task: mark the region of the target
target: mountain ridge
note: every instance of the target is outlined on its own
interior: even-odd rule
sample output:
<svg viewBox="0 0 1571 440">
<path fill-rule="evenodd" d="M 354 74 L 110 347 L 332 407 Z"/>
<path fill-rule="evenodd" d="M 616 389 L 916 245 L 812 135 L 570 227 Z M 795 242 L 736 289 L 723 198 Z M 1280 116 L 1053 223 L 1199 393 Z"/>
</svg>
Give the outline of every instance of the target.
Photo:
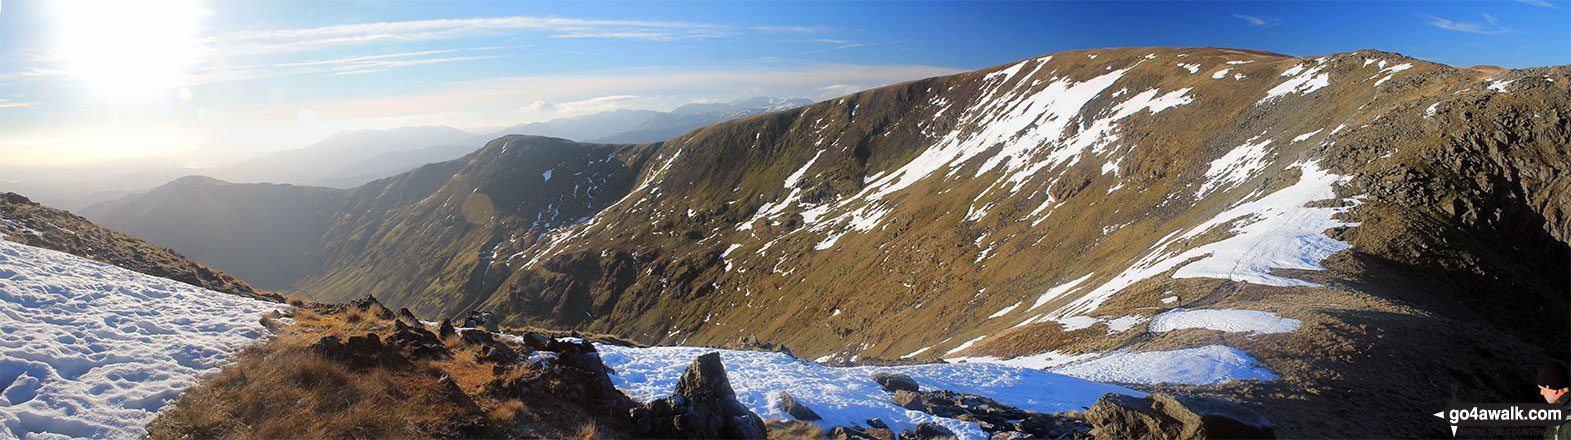
<svg viewBox="0 0 1571 440">
<path fill-rule="evenodd" d="M 1567 337 L 1554 326 L 1566 322 L 1566 216 L 1567 66 L 1486 73 L 1371 50 L 1305 58 L 1215 48 L 1116 48 L 1058 53 L 971 72 L 897 84 L 807 106 L 704 126 L 662 143 L 595 146 L 535 137 L 503 137 L 438 172 L 385 178 L 380 185 L 422 184 L 414 196 L 357 188 L 354 208 L 339 209 L 328 234 L 328 269 L 303 278 L 294 288 L 331 301 L 367 293 L 437 317 L 488 309 L 505 321 L 615 333 L 648 343 L 716 343 L 754 334 L 823 361 L 939 357 L 1048 366 L 1147 352 L 1242 356 L 1282 377 L 1195 387 L 1274 404 L 1267 417 L 1279 421 L 1298 411 L 1325 414 L 1296 396 L 1350 387 L 1401 398 L 1346 397 L 1366 414 L 1396 414 L 1392 401 L 1421 401 L 1445 390 L 1435 382 L 1369 383 L 1369 373 L 1398 366 L 1422 375 L 1475 378 L 1450 391 L 1464 398 L 1506 400 L 1521 393 L 1528 373 L 1497 360 L 1564 357 Z M 1255 335 L 1205 328 L 1159 328 L 1184 310 L 1243 310 L 1301 322 L 1296 331 Z M 1423 435 L 1436 433 L 1420 415 L 1392 420 L 1361 420 L 1364 432 L 1307 420 L 1283 435 Z M 1466 354 L 1442 363 L 1430 347 L 1452 347 Z"/>
</svg>

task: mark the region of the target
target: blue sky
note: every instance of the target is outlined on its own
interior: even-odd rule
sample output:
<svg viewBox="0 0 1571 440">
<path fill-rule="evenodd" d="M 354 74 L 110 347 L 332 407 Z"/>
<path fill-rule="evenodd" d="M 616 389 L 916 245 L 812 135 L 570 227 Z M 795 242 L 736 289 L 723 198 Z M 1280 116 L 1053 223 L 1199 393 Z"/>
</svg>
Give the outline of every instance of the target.
<svg viewBox="0 0 1571 440">
<path fill-rule="evenodd" d="M 675 2 L 237 1 L 233 0 L 103 1 L 0 1 L 0 163 L 45 164 L 163 155 L 207 166 L 277 149 L 298 148 L 342 129 L 444 124 L 475 131 L 519 123 L 625 108 L 667 110 L 683 104 L 765 96 L 825 99 L 890 83 L 986 67 L 1059 51 L 1126 46 L 1220 46 L 1311 56 L 1373 48 L 1456 66 L 1488 64 L 1515 68 L 1571 64 L 1571 2 L 1550 0 L 1447 2 L 1186 2 L 869 2 Z"/>
</svg>

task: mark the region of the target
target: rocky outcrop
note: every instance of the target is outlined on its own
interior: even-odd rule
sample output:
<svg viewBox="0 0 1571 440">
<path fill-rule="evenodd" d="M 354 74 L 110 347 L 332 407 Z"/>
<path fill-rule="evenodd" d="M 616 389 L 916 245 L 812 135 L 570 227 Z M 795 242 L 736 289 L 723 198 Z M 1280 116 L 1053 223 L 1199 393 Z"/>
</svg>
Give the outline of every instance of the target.
<svg viewBox="0 0 1571 440">
<path fill-rule="evenodd" d="M 1156 394 L 1141 398 L 1111 392 L 1098 400 L 1084 415 L 1092 427 L 1091 435 L 1097 438 L 1122 439 L 1193 439 L 1216 438 L 1275 438 L 1275 426 L 1254 411 L 1229 401 L 1205 397 Z"/>
<path fill-rule="evenodd" d="M 718 354 L 713 352 L 697 357 L 679 379 L 672 396 L 656 400 L 630 412 L 634 420 L 636 432 L 641 436 L 660 438 L 690 438 L 707 439 L 730 438 L 764 439 L 767 433 L 762 419 L 737 401 Z"/>
<path fill-rule="evenodd" d="M 586 342 L 553 344 L 550 353 L 543 350 L 533 351 L 548 354 L 555 354 L 549 361 L 528 363 L 513 367 L 509 364 L 499 364 L 498 368 L 518 368 L 524 370 L 513 374 L 504 375 L 485 385 L 486 392 L 498 396 L 516 399 L 555 399 L 564 400 L 604 414 L 626 415 L 636 404 L 613 385 L 609 378 L 610 370 L 605 367 L 593 345 Z"/>
</svg>

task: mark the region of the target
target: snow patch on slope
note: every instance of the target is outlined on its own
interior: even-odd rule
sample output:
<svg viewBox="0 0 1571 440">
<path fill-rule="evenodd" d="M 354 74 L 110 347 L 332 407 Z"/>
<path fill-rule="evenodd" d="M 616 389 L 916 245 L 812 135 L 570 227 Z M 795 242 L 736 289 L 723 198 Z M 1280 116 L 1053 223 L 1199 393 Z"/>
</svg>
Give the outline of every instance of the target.
<svg viewBox="0 0 1571 440">
<path fill-rule="evenodd" d="M 1290 94 L 1307 94 L 1329 85 L 1329 74 L 1321 73 L 1327 66 L 1322 59 L 1316 61 L 1313 67 L 1307 69 L 1302 65 L 1296 65 L 1282 73 L 1282 77 L 1292 77 L 1267 91 L 1267 96 L 1260 101 L 1261 103 Z"/>
<path fill-rule="evenodd" d="M 1273 313 L 1253 310 L 1227 309 L 1214 309 L 1188 310 L 1180 308 L 1160 314 L 1153 318 L 1147 329 L 1152 332 L 1163 332 L 1191 328 L 1200 328 L 1232 332 L 1248 332 L 1252 335 L 1292 332 L 1301 326 L 1300 320 L 1280 317 Z"/>
<path fill-rule="evenodd" d="M 183 390 L 216 371 L 230 354 L 264 333 L 258 316 L 284 306 L 212 291 L 57 252 L 0 240 L 0 317 L 0 379 L 6 382 L 0 398 L 0 437 L 138 438 L 145 435 L 144 426 Z"/>
<path fill-rule="evenodd" d="M 1268 139 L 1256 142 L 1257 137 L 1233 149 L 1219 158 L 1211 162 L 1206 173 L 1206 179 L 1196 193 L 1197 197 L 1208 194 L 1215 190 L 1226 188 L 1246 180 L 1265 167 L 1266 163 L 1265 158 L 1269 152 L 1267 148 L 1273 140 Z"/>
<path fill-rule="evenodd" d="M 1258 361 L 1241 350 L 1221 345 L 1207 346 L 1166 351 L 1152 351 L 1144 352 L 1118 351 L 1086 360 L 1051 368 L 1052 372 L 1096 381 L 1152 384 L 1167 383 L 1198 384 L 1215 384 L 1244 379 L 1275 380 L 1278 376 L 1267 369 L 1258 365 Z"/>
<path fill-rule="evenodd" d="M 1180 235 L 1176 232 L 1158 241 L 1149 253 L 1112 279 L 1076 300 L 1050 313 L 1047 317 L 1055 320 L 1091 312 L 1113 295 L 1134 283 L 1176 269 L 1173 278 L 1209 277 L 1277 286 L 1319 286 L 1315 283 L 1268 274 L 1276 268 L 1323 270 L 1319 262 L 1332 254 L 1350 248 L 1348 244 L 1328 237 L 1322 232 L 1333 227 L 1357 225 L 1332 218 L 1350 207 L 1308 207 L 1310 202 L 1337 198 L 1331 187 L 1346 177 L 1326 172 L 1313 162 L 1300 162 L 1289 166 L 1302 172 L 1298 182 L 1257 199 L 1231 208 Z M 1169 250 L 1170 245 L 1180 240 L 1194 238 L 1213 230 L 1231 234 L 1229 238 L 1184 250 Z M 1356 200 L 1341 199 L 1352 204 Z"/>
</svg>

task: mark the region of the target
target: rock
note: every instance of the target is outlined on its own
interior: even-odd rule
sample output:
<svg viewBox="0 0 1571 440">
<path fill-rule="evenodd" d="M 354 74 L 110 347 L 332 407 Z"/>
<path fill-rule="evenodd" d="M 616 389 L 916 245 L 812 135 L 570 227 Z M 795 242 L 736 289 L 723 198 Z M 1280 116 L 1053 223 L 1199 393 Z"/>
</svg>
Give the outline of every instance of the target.
<svg viewBox="0 0 1571 440">
<path fill-rule="evenodd" d="M 1114 393 L 1109 393 L 1098 399 L 1084 415 L 1093 428 L 1092 435 L 1097 438 L 1147 438 L 1164 439 L 1177 438 L 1176 423 L 1164 421 L 1165 417 L 1158 412 L 1149 398 L 1140 398 Z M 1164 427 L 1173 431 L 1164 431 Z"/>
<path fill-rule="evenodd" d="M 656 400 L 646 405 L 647 418 L 633 421 L 639 436 L 665 438 L 736 438 L 759 439 L 766 438 L 767 433 L 763 420 L 737 401 L 718 354 L 713 352 L 697 357 L 679 379 L 672 396 Z"/>
<path fill-rule="evenodd" d="M 872 376 L 872 380 L 880 384 L 888 391 L 893 392 L 904 390 L 915 392 L 919 392 L 919 386 L 916 381 L 909 376 L 904 374 L 892 373 L 879 373 Z"/>
<path fill-rule="evenodd" d="M 363 311 L 370 312 L 382 319 L 394 319 L 393 312 L 380 303 L 373 295 L 368 294 L 366 296 L 353 301 L 349 305 Z"/>
<path fill-rule="evenodd" d="M 472 311 L 464 321 L 462 326 L 472 328 L 489 330 L 494 331 L 494 327 L 493 314 L 490 312 Z"/>
<path fill-rule="evenodd" d="M 548 346 L 553 340 L 545 335 L 537 332 L 526 332 L 521 336 L 526 347 L 537 351 L 546 350 Z"/>
<path fill-rule="evenodd" d="M 918 411 L 927 412 L 928 409 L 922 398 L 922 394 L 903 389 L 895 392 L 892 403 L 907 409 Z"/>
<path fill-rule="evenodd" d="M 421 325 L 421 321 L 407 308 L 401 308 L 397 314 L 397 319 L 399 320 L 406 321 L 410 325 L 414 326 L 417 325 Z"/>
<path fill-rule="evenodd" d="M 467 329 L 460 333 L 460 338 L 465 344 L 476 345 L 480 346 L 480 361 L 511 364 L 519 361 L 519 354 L 512 348 L 494 338 L 489 332 L 479 330 Z"/>
<path fill-rule="evenodd" d="M 1149 396 L 1163 413 L 1181 423 L 1184 429 L 1180 432 L 1181 438 L 1275 438 L 1274 425 L 1256 412 L 1239 404 L 1225 400 L 1200 396 L 1178 396 L 1166 394 L 1154 394 Z"/>
<path fill-rule="evenodd" d="M 1092 427 L 1091 434 L 1098 438 L 1198 439 L 1203 438 L 1275 438 L 1274 426 L 1257 413 L 1232 402 L 1212 398 L 1155 394 L 1142 398 L 1113 393 L 1109 393 L 1097 401 L 1084 415 Z"/>
<path fill-rule="evenodd" d="M 862 431 L 863 433 L 879 440 L 895 440 L 899 437 L 891 430 L 886 428 L 871 427 Z"/>
<path fill-rule="evenodd" d="M 456 330 L 449 319 L 444 318 L 439 326 L 438 337 L 443 340 L 453 337 L 457 337 Z"/>
<path fill-rule="evenodd" d="M 733 342 L 724 346 L 727 348 L 741 350 L 757 351 L 778 352 L 788 354 L 792 354 L 789 348 L 782 344 L 778 344 L 760 341 L 755 335 L 747 335 L 739 338 Z"/>
<path fill-rule="evenodd" d="M 878 439 L 860 429 L 841 426 L 837 426 L 829 431 L 826 438 L 837 440 L 876 440 Z"/>
<path fill-rule="evenodd" d="M 1030 435 L 1017 431 L 999 431 L 991 434 L 988 440 L 1028 440 L 1034 438 Z"/>
<path fill-rule="evenodd" d="M 890 429 L 886 423 L 880 419 L 876 418 L 872 418 L 865 421 L 868 426 L 873 428 L 882 429 Z"/>
<path fill-rule="evenodd" d="M 406 325 L 403 320 L 395 320 L 395 333 L 387 338 L 387 344 L 392 345 L 411 359 L 447 359 L 451 357 L 451 353 L 434 334 L 419 324 L 411 325 Z"/>
<path fill-rule="evenodd" d="M 920 439 L 930 439 L 953 438 L 957 437 L 955 433 L 944 426 L 929 422 L 919 423 L 914 432 L 915 438 Z"/>
<path fill-rule="evenodd" d="M 368 333 L 362 336 L 353 336 L 342 342 L 336 336 L 330 335 L 323 337 L 308 347 L 322 356 L 343 362 L 353 369 L 361 369 L 373 367 L 382 367 L 401 368 L 409 365 L 407 360 L 396 351 L 383 344 L 379 337 L 374 333 Z"/>
<path fill-rule="evenodd" d="M 808 421 L 820 420 L 821 418 L 818 414 L 808 407 L 798 402 L 791 396 L 787 392 L 781 391 L 778 395 L 777 407 L 782 411 L 790 415 L 797 420 Z"/>
</svg>

